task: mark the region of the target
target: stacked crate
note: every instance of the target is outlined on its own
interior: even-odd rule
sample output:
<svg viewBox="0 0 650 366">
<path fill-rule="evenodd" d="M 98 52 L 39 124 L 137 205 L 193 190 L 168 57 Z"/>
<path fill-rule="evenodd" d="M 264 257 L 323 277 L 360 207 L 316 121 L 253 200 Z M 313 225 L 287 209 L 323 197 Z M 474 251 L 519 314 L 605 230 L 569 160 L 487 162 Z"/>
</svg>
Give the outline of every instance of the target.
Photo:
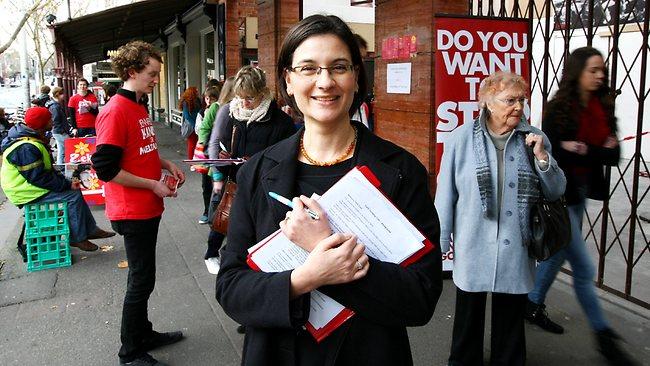
<svg viewBox="0 0 650 366">
<path fill-rule="evenodd" d="M 68 210 L 66 202 L 52 202 L 44 203 L 28 204 L 24 206 L 25 222 L 25 241 L 27 257 L 27 271 L 31 272 L 46 269 L 71 266 L 71 259 L 69 241 Z"/>
</svg>

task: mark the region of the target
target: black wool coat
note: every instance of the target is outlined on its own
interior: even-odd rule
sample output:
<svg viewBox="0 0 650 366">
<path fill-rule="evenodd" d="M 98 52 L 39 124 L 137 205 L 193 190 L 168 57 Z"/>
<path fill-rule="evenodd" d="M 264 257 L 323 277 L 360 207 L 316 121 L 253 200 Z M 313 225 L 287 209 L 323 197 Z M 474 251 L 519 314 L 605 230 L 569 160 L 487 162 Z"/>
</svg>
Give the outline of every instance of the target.
<svg viewBox="0 0 650 366">
<path fill-rule="evenodd" d="M 268 196 L 270 190 L 287 197 L 295 197 L 295 179 L 301 131 L 256 155 L 241 168 L 237 176 L 238 190 L 231 210 L 228 242 L 222 252 L 221 266 L 216 283 L 216 298 L 228 315 L 246 327 L 242 364 L 258 366 L 309 365 L 399 366 L 413 364 L 406 326 L 424 326 L 431 318 L 442 290 L 441 271 L 441 254 L 439 244 L 439 222 L 428 187 L 428 174 L 423 165 L 412 155 L 401 148 L 372 134 L 359 123 L 354 122 L 359 132 L 355 164 L 368 166 L 381 182 L 381 189 L 417 228 L 433 243 L 436 248 L 416 263 L 404 268 L 394 264 L 371 259 L 368 274 L 362 279 L 346 284 L 320 287 L 319 290 L 357 313 L 318 345 L 318 355 L 297 349 L 297 343 L 305 341 L 304 325 L 309 315 L 309 293 L 290 301 L 290 271 L 275 273 L 255 272 L 246 265 L 247 249 L 276 230 L 288 209 Z"/>
</svg>

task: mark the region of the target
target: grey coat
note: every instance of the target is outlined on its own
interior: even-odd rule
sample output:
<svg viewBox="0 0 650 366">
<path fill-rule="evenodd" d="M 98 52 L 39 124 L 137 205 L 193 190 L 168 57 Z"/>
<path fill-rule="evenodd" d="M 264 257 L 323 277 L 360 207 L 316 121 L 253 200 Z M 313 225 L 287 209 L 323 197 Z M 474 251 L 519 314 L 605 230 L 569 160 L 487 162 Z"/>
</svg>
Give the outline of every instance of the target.
<svg viewBox="0 0 650 366">
<path fill-rule="evenodd" d="M 448 251 L 453 235 L 454 253 L 454 263 L 453 276 L 456 286 L 467 292 L 493 292 L 515 294 L 527 293 L 533 288 L 534 280 L 535 261 L 529 258 L 527 249 L 524 245 L 519 222 L 517 201 L 518 183 L 518 166 L 523 163 L 530 165 L 527 161 L 519 162 L 527 156 L 519 157 L 515 152 L 515 137 L 522 138 L 521 133 L 531 133 L 543 135 L 545 148 L 549 155 L 549 165 L 544 172 L 536 163 L 535 168 L 539 176 L 543 192 L 547 198 L 553 200 L 558 198 L 564 193 L 566 181 L 563 173 L 552 156 L 550 142 L 543 132 L 522 120 L 506 143 L 504 151 L 504 179 L 502 200 L 498 217 L 486 218 L 481 211 L 481 199 L 478 187 L 472 134 L 473 130 L 473 123 L 466 123 L 455 130 L 446 144 L 439 174 L 435 202 L 440 219 L 441 235 L 440 242 L 443 252 Z M 485 137 L 493 188 L 498 186 L 497 157 L 496 150 L 488 134 L 484 119 L 481 124 Z M 493 193 L 491 205 L 497 207 L 497 194 Z"/>
</svg>

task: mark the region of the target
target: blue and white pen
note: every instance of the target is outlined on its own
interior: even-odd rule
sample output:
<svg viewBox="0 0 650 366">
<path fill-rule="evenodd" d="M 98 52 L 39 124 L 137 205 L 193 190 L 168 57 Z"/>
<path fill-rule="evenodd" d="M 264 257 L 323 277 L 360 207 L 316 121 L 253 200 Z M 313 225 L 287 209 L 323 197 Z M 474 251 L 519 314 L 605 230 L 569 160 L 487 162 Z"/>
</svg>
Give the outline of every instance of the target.
<svg viewBox="0 0 650 366">
<path fill-rule="evenodd" d="M 269 192 L 269 196 L 278 201 L 293 209 L 294 207 L 292 201 L 274 192 Z M 305 207 L 305 211 L 309 214 L 312 219 L 317 220 L 319 219 L 319 215 L 311 210 Z"/>
</svg>

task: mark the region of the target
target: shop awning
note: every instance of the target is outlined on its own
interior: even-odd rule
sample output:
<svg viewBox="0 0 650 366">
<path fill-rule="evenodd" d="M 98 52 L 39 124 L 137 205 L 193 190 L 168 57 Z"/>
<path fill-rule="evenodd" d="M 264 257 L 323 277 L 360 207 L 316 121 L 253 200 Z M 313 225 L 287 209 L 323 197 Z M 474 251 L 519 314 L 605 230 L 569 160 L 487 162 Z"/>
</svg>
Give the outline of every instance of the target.
<svg viewBox="0 0 650 366">
<path fill-rule="evenodd" d="M 107 59 L 106 52 L 135 39 L 152 42 L 159 38 L 161 29 L 168 25 L 198 2 L 197 0 L 147 0 L 109 9 L 55 24 L 54 25 L 55 39 L 67 50 L 71 52 L 82 64 L 90 63 Z"/>
</svg>

